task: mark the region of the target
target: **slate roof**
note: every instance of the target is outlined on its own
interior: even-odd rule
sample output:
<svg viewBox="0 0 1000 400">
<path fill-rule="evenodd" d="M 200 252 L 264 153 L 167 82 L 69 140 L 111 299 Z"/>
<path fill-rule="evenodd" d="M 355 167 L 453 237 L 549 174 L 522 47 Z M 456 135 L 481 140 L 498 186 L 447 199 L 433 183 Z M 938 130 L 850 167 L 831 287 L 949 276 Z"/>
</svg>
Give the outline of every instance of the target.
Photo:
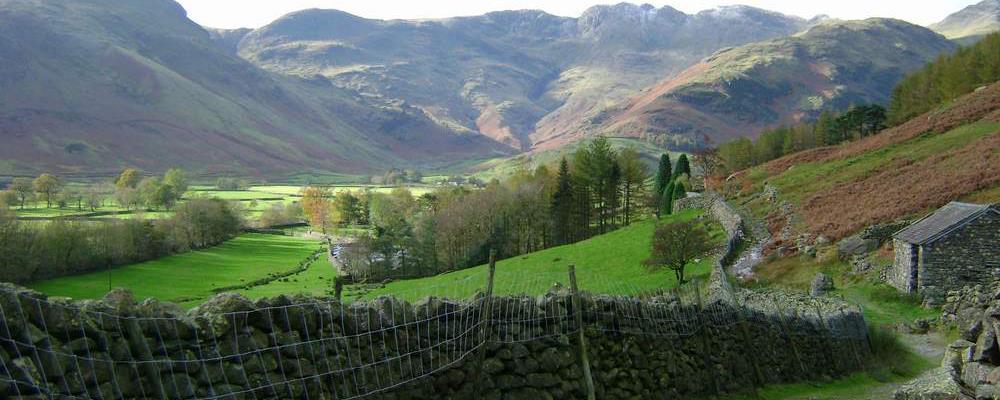
<svg viewBox="0 0 1000 400">
<path fill-rule="evenodd" d="M 998 212 L 988 205 L 984 205 L 955 202 L 951 202 L 929 215 L 894 234 L 894 238 L 913 244 L 922 245 L 935 241 L 955 229 L 975 220 L 988 212 Z"/>
</svg>

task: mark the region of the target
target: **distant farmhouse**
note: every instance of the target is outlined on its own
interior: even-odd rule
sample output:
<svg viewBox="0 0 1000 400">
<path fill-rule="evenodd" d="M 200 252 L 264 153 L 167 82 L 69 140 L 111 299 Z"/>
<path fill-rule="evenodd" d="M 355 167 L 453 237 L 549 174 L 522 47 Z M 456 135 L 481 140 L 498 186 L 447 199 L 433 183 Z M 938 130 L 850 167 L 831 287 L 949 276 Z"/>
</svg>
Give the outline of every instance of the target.
<svg viewBox="0 0 1000 400">
<path fill-rule="evenodd" d="M 929 303 L 938 304 L 943 301 L 948 291 L 960 289 L 965 286 L 1000 281 L 1000 209 L 997 204 L 985 205 L 952 202 L 895 234 L 894 243 L 895 262 L 887 277 L 890 284 L 905 293 L 919 293 Z"/>
</svg>

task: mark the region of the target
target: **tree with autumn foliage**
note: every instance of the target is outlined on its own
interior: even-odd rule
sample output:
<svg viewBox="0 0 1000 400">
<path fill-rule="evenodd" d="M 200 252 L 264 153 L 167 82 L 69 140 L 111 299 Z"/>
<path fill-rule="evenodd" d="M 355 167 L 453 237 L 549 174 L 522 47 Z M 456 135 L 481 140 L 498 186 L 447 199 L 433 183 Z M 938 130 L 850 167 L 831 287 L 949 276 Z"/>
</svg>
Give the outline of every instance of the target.
<svg viewBox="0 0 1000 400">
<path fill-rule="evenodd" d="M 302 208 L 312 227 L 320 229 L 324 235 L 331 228 L 339 222 L 332 200 L 333 196 L 329 189 L 319 187 L 311 186 L 303 189 Z"/>
</svg>

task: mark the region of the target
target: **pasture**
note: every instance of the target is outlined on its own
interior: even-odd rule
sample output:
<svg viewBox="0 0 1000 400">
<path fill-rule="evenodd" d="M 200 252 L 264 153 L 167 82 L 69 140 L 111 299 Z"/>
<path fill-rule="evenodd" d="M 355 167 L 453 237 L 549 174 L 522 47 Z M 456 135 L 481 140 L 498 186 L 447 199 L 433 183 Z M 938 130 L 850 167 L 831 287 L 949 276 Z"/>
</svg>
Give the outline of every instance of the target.
<svg viewBox="0 0 1000 400">
<path fill-rule="evenodd" d="M 497 262 L 494 289 L 494 294 L 542 294 L 557 283 L 568 287 L 567 265 L 575 265 L 578 283 L 581 290 L 607 294 L 633 294 L 652 290 L 675 287 L 677 283 L 672 270 L 651 271 L 642 263 L 650 254 L 650 242 L 657 221 L 646 219 L 615 231 L 579 242 L 503 260 Z M 429 296 L 445 296 L 455 298 L 466 298 L 485 288 L 488 277 L 488 265 L 480 266 L 422 279 L 394 281 L 380 288 L 370 289 L 364 286 L 355 286 L 345 289 L 345 295 L 372 298 L 382 295 L 392 295 L 412 301 Z M 710 256 L 700 260 L 686 270 L 686 278 L 704 280 L 709 274 L 714 258 Z M 713 240 L 720 246 L 724 243 L 725 234 L 720 225 L 707 219 L 706 225 Z M 704 213 L 697 210 L 689 210 L 662 219 L 663 223 L 691 220 Z"/>
<path fill-rule="evenodd" d="M 235 291 L 251 299 L 274 297 L 283 294 L 304 294 L 316 296 L 333 296 L 333 281 L 337 274 L 326 257 L 319 257 L 309 265 L 306 270 L 298 274 L 276 280 L 264 285 L 256 286 L 249 289 Z"/>
<path fill-rule="evenodd" d="M 289 204 L 300 201 L 304 186 L 286 185 L 251 186 L 245 190 L 218 190 L 215 186 L 199 185 L 192 185 L 181 201 L 202 197 L 238 201 L 242 204 L 245 216 L 249 219 L 255 219 L 264 211 L 276 204 Z M 86 206 L 80 207 L 75 203 L 69 204 L 61 208 L 54 205 L 48 208 L 44 201 L 33 200 L 26 203 L 24 210 L 16 206 L 11 208 L 19 218 L 43 220 L 68 217 L 84 219 L 130 219 L 134 218 L 157 219 L 170 216 L 172 212 L 164 209 L 150 210 L 129 210 L 119 206 L 110 194 L 100 206 L 92 209 Z M 344 191 L 371 191 L 381 193 L 387 193 L 394 190 L 397 186 L 385 186 L 350 184 L 325 186 L 335 194 Z M 435 191 L 437 186 L 423 185 L 401 186 L 411 191 L 415 197 Z"/>
<path fill-rule="evenodd" d="M 130 289 L 138 299 L 152 298 L 176 302 L 185 307 L 191 307 L 214 294 L 213 289 L 242 284 L 295 269 L 300 263 L 320 248 L 321 243 L 313 240 L 288 236 L 256 234 L 245 234 L 220 245 L 206 249 L 166 257 L 146 262 L 115 268 L 110 270 L 35 282 L 27 285 L 31 288 L 53 296 L 62 296 L 80 299 L 99 298 L 107 293 L 110 279 L 111 286 Z"/>
</svg>

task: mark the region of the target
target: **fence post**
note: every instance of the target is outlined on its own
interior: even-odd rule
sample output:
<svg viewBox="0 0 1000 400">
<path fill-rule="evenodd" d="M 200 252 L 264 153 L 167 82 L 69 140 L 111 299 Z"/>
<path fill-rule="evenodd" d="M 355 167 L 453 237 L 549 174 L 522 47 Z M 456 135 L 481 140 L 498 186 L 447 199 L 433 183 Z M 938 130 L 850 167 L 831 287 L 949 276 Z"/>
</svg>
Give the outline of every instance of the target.
<svg viewBox="0 0 1000 400">
<path fill-rule="evenodd" d="M 745 348 L 745 353 L 754 371 L 755 375 L 753 386 L 754 397 L 757 397 L 758 388 L 765 384 L 763 374 L 758 364 L 750 333 L 749 324 L 746 315 L 747 309 L 740 303 L 732 292 L 727 290 L 739 319 Z"/>
<path fill-rule="evenodd" d="M 496 251 L 491 249 L 489 256 L 489 271 L 486 292 L 483 302 L 479 321 L 482 342 L 478 351 L 476 369 L 477 367 L 477 381 L 482 383 L 483 377 L 483 367 L 485 356 L 488 350 L 489 335 L 490 331 L 489 323 L 492 311 L 492 299 L 495 273 Z M 479 384 L 475 387 L 478 396 L 480 389 L 485 385 Z"/>
<path fill-rule="evenodd" d="M 857 305 L 858 310 L 861 320 L 865 342 L 868 348 L 868 357 L 872 356 L 873 350 L 871 339 L 869 332 L 869 326 L 866 319 L 862 304 Z"/>
<path fill-rule="evenodd" d="M 335 278 L 334 276 L 334 286 L 335 296 L 338 302 L 341 302 L 342 300 L 343 282 L 341 277 L 340 276 L 336 276 Z"/>
<path fill-rule="evenodd" d="M 703 360 L 705 369 L 712 382 L 713 396 L 717 396 L 720 392 L 714 369 L 712 365 L 709 353 L 710 349 L 710 345 L 708 341 L 708 328 L 706 320 L 704 316 L 705 310 L 699 287 L 697 281 L 692 282 L 695 292 L 698 310 L 698 319 L 700 327 L 699 334 L 701 341 Z"/>
<path fill-rule="evenodd" d="M 857 367 L 859 370 L 864 368 L 859 352 L 853 331 L 849 337 L 845 338 L 850 344 L 850 346 L 854 354 L 857 365 Z M 841 319 L 840 324 L 846 331 L 847 325 L 847 317 L 842 307 L 839 311 L 840 317 Z"/>
<path fill-rule="evenodd" d="M 803 378 L 807 378 L 808 374 L 801 358 L 795 338 L 789 328 L 785 313 L 779 302 L 774 302 L 772 298 L 772 302 L 775 306 L 778 312 L 780 325 L 785 334 L 788 338 L 794 356 L 799 366 Z"/>
<path fill-rule="evenodd" d="M 583 370 L 588 400 L 596 400 L 596 394 L 588 354 L 588 349 L 583 322 L 582 301 L 579 294 L 575 271 L 575 264 L 568 267 L 572 294 L 571 299 L 576 323 L 578 330 L 578 337 L 580 349 L 580 357 Z"/>
<path fill-rule="evenodd" d="M 831 347 L 830 340 L 832 339 L 830 330 L 824 319 L 821 308 L 818 303 L 814 303 L 814 307 L 819 321 L 819 326 L 823 333 L 821 336 L 823 341 L 825 342 L 826 355 L 830 365 L 834 368 L 835 372 L 839 372 L 840 367 L 836 357 Z"/>
</svg>

